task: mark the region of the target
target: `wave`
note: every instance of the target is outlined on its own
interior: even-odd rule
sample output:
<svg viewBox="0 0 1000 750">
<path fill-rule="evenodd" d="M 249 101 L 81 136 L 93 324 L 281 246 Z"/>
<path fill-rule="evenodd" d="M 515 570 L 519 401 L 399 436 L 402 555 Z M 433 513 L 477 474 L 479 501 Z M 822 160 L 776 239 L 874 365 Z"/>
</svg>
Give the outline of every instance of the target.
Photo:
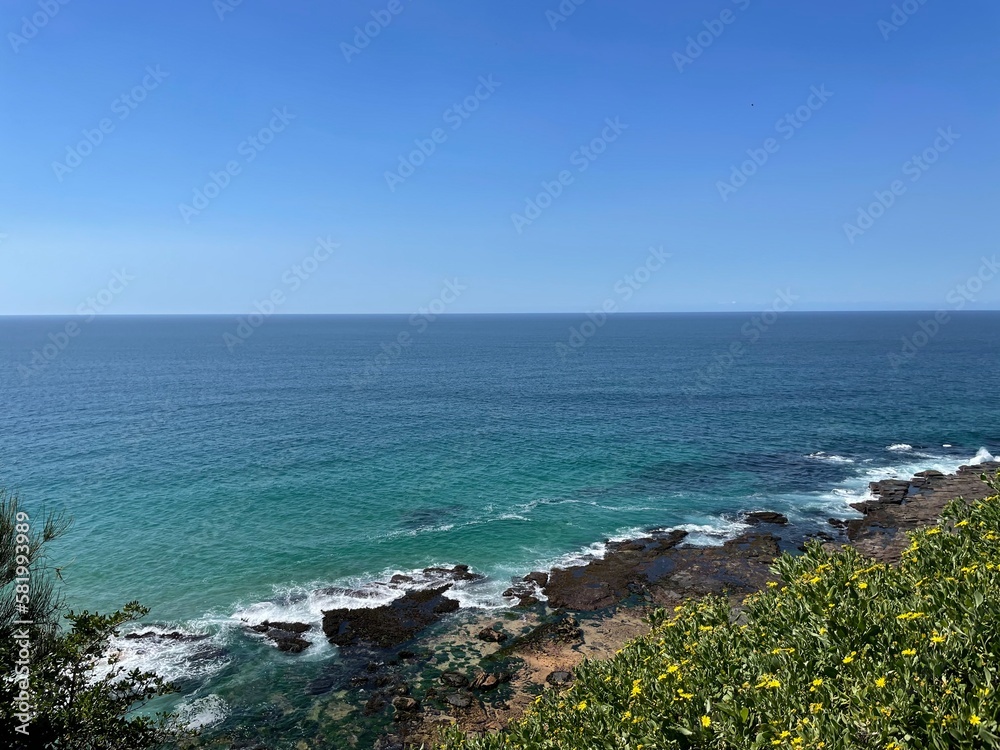
<svg viewBox="0 0 1000 750">
<path fill-rule="evenodd" d="M 894 452 L 907 452 L 913 450 L 913 446 L 905 443 L 899 443 L 897 444 L 893 444 L 886 447 L 886 450 Z"/>
<path fill-rule="evenodd" d="M 997 460 L 985 447 L 981 447 L 973 458 L 969 463 L 971 465 L 979 465 L 984 463 L 996 461 Z"/>
<path fill-rule="evenodd" d="M 832 463 L 843 463 L 850 464 L 855 462 L 853 459 L 838 455 L 832 454 L 827 454 L 823 451 L 819 451 L 808 455 L 805 457 L 816 460 L 820 460 Z"/>
<path fill-rule="evenodd" d="M 219 695 L 211 694 L 201 698 L 189 699 L 179 704 L 175 710 L 177 724 L 192 730 L 199 730 L 214 726 L 225 720 L 231 712 L 229 705 Z"/>
</svg>

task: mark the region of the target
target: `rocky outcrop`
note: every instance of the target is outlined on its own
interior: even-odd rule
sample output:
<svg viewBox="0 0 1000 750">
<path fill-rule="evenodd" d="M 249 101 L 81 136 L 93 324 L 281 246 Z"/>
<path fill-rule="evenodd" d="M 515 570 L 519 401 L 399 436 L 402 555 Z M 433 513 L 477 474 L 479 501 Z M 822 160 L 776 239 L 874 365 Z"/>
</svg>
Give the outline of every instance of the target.
<svg viewBox="0 0 1000 750">
<path fill-rule="evenodd" d="M 789 519 L 783 514 L 771 511 L 754 511 L 746 513 L 743 519 L 748 525 L 757 525 L 763 523 L 777 525 L 788 525 Z"/>
<path fill-rule="evenodd" d="M 324 611 L 323 630 L 330 642 L 340 646 L 362 644 L 383 648 L 396 647 L 410 640 L 422 630 L 446 614 L 459 609 L 459 602 L 443 595 L 450 589 L 452 584 L 434 588 L 408 592 L 401 597 L 387 604 L 372 608 L 350 609 L 341 608 Z"/>
<path fill-rule="evenodd" d="M 982 499 L 993 492 L 980 478 L 983 473 L 993 476 L 1000 467 L 1000 461 L 978 465 L 960 467 L 955 474 L 946 475 L 934 470 L 920 472 L 910 480 L 886 480 L 870 483 L 873 499 L 853 504 L 854 508 L 864 514 L 863 518 L 850 520 L 847 525 L 848 541 L 864 554 L 884 562 L 897 562 L 908 543 L 904 532 L 935 523 L 946 505 L 953 500 L 960 497 L 968 501 Z"/>
<path fill-rule="evenodd" d="M 252 626 L 251 630 L 262 634 L 275 643 L 279 650 L 290 653 L 300 653 L 312 644 L 308 641 L 300 635 L 310 630 L 312 626 L 306 623 L 286 622 L 272 622 L 266 621 L 258 625 Z"/>
</svg>

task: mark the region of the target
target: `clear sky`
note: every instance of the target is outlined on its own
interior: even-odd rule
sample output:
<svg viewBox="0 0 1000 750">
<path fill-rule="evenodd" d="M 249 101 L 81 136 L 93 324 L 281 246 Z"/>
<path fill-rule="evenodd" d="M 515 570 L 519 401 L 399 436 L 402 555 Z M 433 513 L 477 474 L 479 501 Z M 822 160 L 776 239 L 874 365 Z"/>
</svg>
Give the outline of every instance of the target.
<svg viewBox="0 0 1000 750">
<path fill-rule="evenodd" d="M 969 307 L 1000 309 L 1000 274 L 982 262 L 997 255 L 1000 151 L 1000 6 L 990 0 L 822 3 L 763 0 L 504 0 L 498 3 L 433 0 L 178 0 L 168 3 L 7 0 L 0 19 L 0 314 L 63 314 L 102 292 L 107 313 L 240 313 L 277 291 L 280 313 L 409 313 L 440 297 L 447 281 L 462 291 L 444 293 L 451 312 L 588 311 L 613 298 L 621 311 L 750 310 L 769 306 L 780 288 L 796 296 L 796 309 L 939 309 L 974 277 Z M 653 246 L 670 255 L 664 262 L 649 254 Z"/>
</svg>

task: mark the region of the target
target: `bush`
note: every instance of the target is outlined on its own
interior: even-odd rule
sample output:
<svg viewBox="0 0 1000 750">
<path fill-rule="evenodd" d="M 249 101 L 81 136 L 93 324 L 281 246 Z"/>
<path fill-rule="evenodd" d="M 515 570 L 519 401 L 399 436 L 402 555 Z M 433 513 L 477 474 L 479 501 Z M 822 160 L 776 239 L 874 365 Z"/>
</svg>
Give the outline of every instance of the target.
<svg viewBox="0 0 1000 750">
<path fill-rule="evenodd" d="M 45 556 L 46 545 L 64 532 L 67 526 L 61 517 L 48 516 L 36 526 L 17 498 L 0 490 L 0 658 L 0 747 L 25 748 L 58 748 L 62 750 L 145 750 L 186 735 L 172 727 L 170 715 L 140 716 L 132 712 L 150 698 L 171 690 L 158 676 L 136 670 L 126 673 L 110 659 L 100 678 L 94 670 L 107 652 L 109 641 L 121 626 L 148 613 L 135 601 L 111 615 L 69 612 L 63 616 L 63 602 L 55 586 Z M 63 617 L 69 622 L 69 629 L 60 627 Z"/>
<path fill-rule="evenodd" d="M 898 567 L 873 563 L 850 547 L 831 555 L 814 544 L 801 556 L 782 555 L 774 565 L 783 582 L 745 599 L 745 609 L 734 618 L 724 598 L 706 598 L 653 616 L 651 633 L 626 645 L 611 660 L 584 662 L 571 689 L 541 695 L 523 717 L 502 733 L 471 740 L 452 730 L 442 745 L 449 750 L 586 749 L 658 750 L 662 748 L 877 748 L 887 750 L 999 746 L 997 694 L 1000 665 L 1000 496 L 969 504 L 957 500 L 948 506 L 937 526 L 910 534 L 911 543 Z"/>
</svg>

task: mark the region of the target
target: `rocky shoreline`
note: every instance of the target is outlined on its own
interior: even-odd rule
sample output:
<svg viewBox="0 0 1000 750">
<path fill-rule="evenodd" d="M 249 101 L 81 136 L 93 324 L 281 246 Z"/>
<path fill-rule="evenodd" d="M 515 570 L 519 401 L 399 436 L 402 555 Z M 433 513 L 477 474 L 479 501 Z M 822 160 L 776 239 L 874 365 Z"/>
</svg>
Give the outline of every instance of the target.
<svg viewBox="0 0 1000 750">
<path fill-rule="evenodd" d="M 604 658 L 647 629 L 644 618 L 652 608 L 673 606 L 688 598 L 713 594 L 727 596 L 737 609 L 744 597 L 776 579 L 769 567 L 783 550 L 801 548 L 811 538 L 833 550 L 848 545 L 881 562 L 895 563 L 907 544 L 905 532 L 935 522 L 945 505 L 957 496 L 970 500 L 986 497 L 990 491 L 979 475 L 1000 471 L 1000 462 L 962 467 L 952 476 L 924 470 L 909 480 L 885 480 L 871 483 L 872 498 L 852 505 L 862 516 L 848 521 L 829 519 L 828 530 L 799 529 L 779 513 L 756 511 L 741 515 L 747 530 L 718 547 L 685 546 L 685 531 L 656 529 L 637 539 L 608 543 L 605 556 L 576 566 L 529 573 L 504 592 L 514 606 L 500 616 L 459 610 L 459 602 L 447 595 L 456 582 L 481 578 L 466 566 L 426 569 L 434 585 L 409 590 L 400 598 L 375 608 L 326 610 L 322 625 L 325 637 L 340 648 L 340 660 L 309 686 L 309 693 L 320 695 L 334 691 L 361 709 L 362 715 L 386 728 L 374 742 L 375 750 L 398 750 L 432 743 L 443 724 L 456 724 L 468 733 L 495 731 L 520 714 L 541 690 L 559 689 L 572 681 L 573 668 L 585 658 Z M 301 634 L 311 626 L 300 623 L 264 623 L 253 628 L 282 649 L 296 653 L 309 645 Z M 395 580 L 388 583 L 403 586 L 409 581 Z"/>
</svg>

